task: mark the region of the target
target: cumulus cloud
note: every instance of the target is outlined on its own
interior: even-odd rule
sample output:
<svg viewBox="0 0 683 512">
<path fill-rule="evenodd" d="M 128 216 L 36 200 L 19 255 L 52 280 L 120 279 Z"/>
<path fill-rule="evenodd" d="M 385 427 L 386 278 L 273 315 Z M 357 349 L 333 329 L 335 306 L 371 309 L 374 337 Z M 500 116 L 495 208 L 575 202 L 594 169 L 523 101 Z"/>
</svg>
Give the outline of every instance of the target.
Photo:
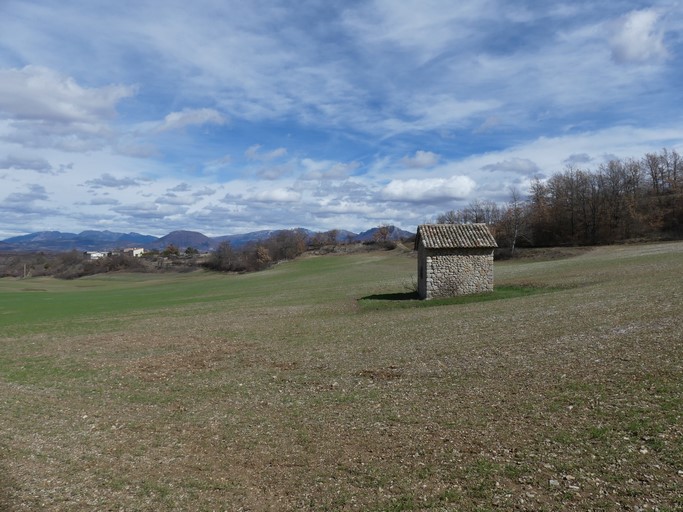
<svg viewBox="0 0 683 512">
<path fill-rule="evenodd" d="M 492 172 L 501 172 L 518 174 L 528 176 L 537 174 L 540 170 L 537 164 L 529 159 L 523 158 L 512 158 L 499 162 L 483 166 L 481 170 Z"/>
<path fill-rule="evenodd" d="M 73 124 L 80 123 L 98 123 L 104 118 L 109 118 L 115 115 L 115 106 L 122 99 L 134 94 L 136 89 L 130 86 L 112 85 L 99 88 L 86 88 L 81 86 L 72 78 L 47 68 L 38 66 L 27 66 L 21 69 L 0 69 L 0 113 L 7 118 L 24 121 L 35 121 Z"/>
<path fill-rule="evenodd" d="M 371 216 L 377 212 L 377 205 L 367 204 L 369 203 L 344 199 L 342 200 L 335 200 L 321 204 L 317 210 L 317 214 L 323 216 L 338 215 L 342 214 L 347 215 L 351 214 L 365 216 Z"/>
<path fill-rule="evenodd" d="M 178 112 L 173 112 L 165 116 L 164 120 L 157 130 L 160 131 L 178 130 L 189 126 L 210 124 L 223 125 L 228 121 L 218 110 L 206 108 L 200 109 L 184 109 Z"/>
<path fill-rule="evenodd" d="M 41 173 L 53 173 L 53 167 L 48 161 L 42 158 L 22 158 L 10 155 L 0 161 L 0 169 L 17 170 L 29 170 Z"/>
<path fill-rule="evenodd" d="M 137 141 L 120 141 L 114 145 L 117 153 L 126 156 L 137 158 L 151 158 L 159 155 L 159 149 L 154 145 L 150 143 Z"/>
<path fill-rule="evenodd" d="M 133 204 L 122 205 L 112 209 L 115 212 L 125 216 L 137 219 L 163 219 L 184 214 L 187 210 L 187 208 L 180 205 L 161 205 L 154 203 L 139 203 Z"/>
<path fill-rule="evenodd" d="M 449 178 L 414 179 L 400 180 L 393 180 L 386 185 L 380 192 L 380 197 L 385 200 L 417 203 L 421 203 L 433 201 L 441 201 L 465 198 L 472 192 L 476 184 L 472 179 L 466 176 L 454 176 Z"/>
<path fill-rule="evenodd" d="M 157 198 L 155 202 L 158 204 L 175 205 L 191 205 L 194 201 L 191 197 L 187 197 L 179 196 L 173 193 L 167 193 Z"/>
<path fill-rule="evenodd" d="M 177 184 L 176 186 L 169 189 L 168 188 L 169 192 L 187 192 L 191 190 L 191 189 L 190 185 L 184 182 Z"/>
<path fill-rule="evenodd" d="M 271 181 L 277 180 L 291 173 L 292 169 L 291 165 L 286 163 L 279 165 L 267 165 L 255 171 L 254 174 L 260 178 Z"/>
<path fill-rule="evenodd" d="M 135 94 L 136 87 L 120 85 L 112 85 L 96 88 L 83 87 L 70 77 L 48 68 L 37 66 L 27 66 L 20 69 L 0 69 L 0 120 L 6 118 L 8 130 L 4 139 L 25 147 L 39 148 L 50 147 L 71 151 L 86 151 L 102 147 L 113 140 L 113 132 L 109 124 L 116 114 L 116 107 L 119 101 Z"/>
<path fill-rule="evenodd" d="M 305 170 L 301 177 L 303 180 L 342 180 L 348 178 L 354 171 L 360 167 L 359 162 L 352 162 L 346 163 L 324 160 L 319 161 L 307 158 L 301 160 L 301 164 Z"/>
<path fill-rule="evenodd" d="M 86 181 L 85 184 L 92 188 L 110 188 L 123 189 L 140 185 L 140 181 L 136 179 L 127 177 L 122 178 L 118 178 L 108 173 L 104 173 L 100 178 Z"/>
<path fill-rule="evenodd" d="M 67 126 L 62 124 L 36 121 L 11 122 L 9 134 L 3 138 L 7 141 L 25 147 L 35 149 L 54 148 L 69 152 L 80 153 L 103 149 L 111 140 L 114 135 L 113 131 L 105 123 L 88 125 L 80 123 Z"/>
<path fill-rule="evenodd" d="M 432 167 L 438 163 L 440 157 L 435 153 L 429 151 L 417 150 L 414 156 L 410 157 L 406 156 L 401 160 L 404 165 L 409 168 L 415 169 L 426 168 Z"/>
<path fill-rule="evenodd" d="M 246 195 L 245 199 L 252 201 L 263 203 L 269 203 L 273 202 L 278 203 L 292 203 L 300 201 L 302 197 L 301 193 L 290 188 L 278 188 L 274 189 L 258 191 Z"/>
<path fill-rule="evenodd" d="M 564 164 L 575 165 L 585 164 L 592 161 L 592 158 L 586 153 L 580 153 L 578 154 L 572 154 L 564 160 Z"/>
<path fill-rule="evenodd" d="M 617 63 L 644 63 L 659 60 L 666 58 L 668 53 L 663 41 L 664 33 L 657 25 L 660 15 L 655 9 L 647 9 L 630 12 L 614 24 L 614 30 L 611 40 L 612 56 Z"/>
<path fill-rule="evenodd" d="M 28 191 L 24 193 L 19 192 L 10 194 L 4 199 L 6 203 L 24 204 L 31 203 L 35 201 L 41 201 L 50 199 L 44 186 L 37 184 L 27 185 Z"/>
<path fill-rule="evenodd" d="M 91 199 L 89 203 L 88 204 L 95 206 L 100 206 L 117 205 L 121 203 L 116 199 L 108 197 L 97 197 L 92 199 Z"/>
<path fill-rule="evenodd" d="M 322 181 L 318 182 L 316 189 L 311 191 L 312 196 L 316 198 L 319 204 L 324 205 L 334 204 L 338 202 L 365 203 L 371 203 L 376 199 L 374 194 L 375 186 L 371 180 L 362 179 L 351 179 L 340 181 Z"/>
<path fill-rule="evenodd" d="M 213 195 L 216 191 L 216 189 L 215 188 L 207 187 L 203 187 L 203 188 L 196 191 L 192 193 L 192 197 L 199 198 Z"/>
</svg>

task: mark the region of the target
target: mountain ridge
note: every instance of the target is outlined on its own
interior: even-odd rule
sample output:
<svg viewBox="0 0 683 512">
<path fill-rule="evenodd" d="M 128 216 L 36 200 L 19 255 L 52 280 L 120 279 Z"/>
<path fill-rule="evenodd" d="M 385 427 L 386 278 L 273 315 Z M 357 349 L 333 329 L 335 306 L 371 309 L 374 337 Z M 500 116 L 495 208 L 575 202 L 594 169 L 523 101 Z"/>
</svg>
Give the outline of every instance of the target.
<svg viewBox="0 0 683 512">
<path fill-rule="evenodd" d="M 147 250 L 160 250 L 172 244 L 180 250 L 191 247 L 201 251 L 211 251 L 223 242 L 230 242 L 234 248 L 240 248 L 250 243 L 262 241 L 283 231 L 299 231 L 310 239 L 318 233 L 301 227 L 292 229 L 272 230 L 261 230 L 248 233 L 210 237 L 196 231 L 182 230 L 173 231 L 162 237 L 158 237 L 133 232 L 123 233 L 109 231 L 87 230 L 77 233 L 54 231 L 42 231 L 11 237 L 0 241 L 0 252 L 64 252 L 73 250 L 82 251 L 107 251 L 132 247 L 141 247 Z M 331 230 L 327 232 L 336 231 L 338 243 L 374 241 L 379 228 L 375 227 L 357 234 L 346 230 Z M 388 230 L 387 240 L 395 240 L 412 237 L 414 233 L 392 226 L 387 226 Z"/>
</svg>

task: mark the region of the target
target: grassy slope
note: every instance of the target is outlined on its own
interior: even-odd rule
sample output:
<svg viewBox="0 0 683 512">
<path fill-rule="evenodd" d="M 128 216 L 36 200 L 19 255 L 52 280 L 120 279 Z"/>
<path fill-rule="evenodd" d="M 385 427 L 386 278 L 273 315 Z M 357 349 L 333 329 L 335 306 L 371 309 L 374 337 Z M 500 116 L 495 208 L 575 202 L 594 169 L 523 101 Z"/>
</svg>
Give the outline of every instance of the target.
<svg viewBox="0 0 683 512">
<path fill-rule="evenodd" d="M 202 273 L 164 276 L 109 275 L 68 282 L 41 279 L 0 281 L 0 490 L 0 510 L 81 510 L 104 509 L 159 510 L 296 510 L 469 510 L 516 509 L 576 510 L 655 506 L 662 510 L 683 509 L 678 489 L 683 483 L 683 360 L 680 337 L 683 328 L 683 243 L 601 248 L 571 259 L 496 265 L 496 284 L 545 286 L 547 293 L 484 302 L 416 307 L 409 301 L 357 300 L 366 297 L 405 293 L 415 274 L 415 260 L 404 254 L 386 253 L 308 258 L 255 274 L 226 276 Z"/>
</svg>

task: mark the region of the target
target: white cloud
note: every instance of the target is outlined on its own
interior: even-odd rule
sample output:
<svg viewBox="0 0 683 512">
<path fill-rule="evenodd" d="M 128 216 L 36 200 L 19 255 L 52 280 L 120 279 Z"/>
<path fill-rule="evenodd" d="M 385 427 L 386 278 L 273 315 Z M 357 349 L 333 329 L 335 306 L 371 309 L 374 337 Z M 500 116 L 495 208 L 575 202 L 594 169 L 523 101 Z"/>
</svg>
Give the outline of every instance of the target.
<svg viewBox="0 0 683 512">
<path fill-rule="evenodd" d="M 539 173 L 540 170 L 537 164 L 531 160 L 526 158 L 512 158 L 506 160 L 490 164 L 484 165 L 481 169 L 486 171 L 518 174 L 526 176 L 532 176 Z"/>
<path fill-rule="evenodd" d="M 380 45 L 388 45 L 400 48 L 421 63 L 433 58 L 450 45 L 464 44 L 477 36 L 475 21 L 499 15 L 499 11 L 490 0 L 462 0 L 456 4 L 447 0 L 406 0 L 399 2 L 388 0 L 375 0 L 366 3 L 359 9 L 348 9 L 344 14 L 344 21 L 351 31 L 361 38 L 364 44 L 373 47 Z"/>
<path fill-rule="evenodd" d="M 191 191 L 191 187 L 188 183 L 184 182 L 178 184 L 173 187 L 168 189 L 169 192 L 187 192 Z"/>
<path fill-rule="evenodd" d="M 575 154 L 570 154 L 563 162 L 569 165 L 577 165 L 586 164 L 594 160 L 588 154 L 584 153 L 579 153 Z"/>
<path fill-rule="evenodd" d="M 214 159 L 204 164 L 204 168 L 205 172 L 211 173 L 215 173 L 219 172 L 224 169 L 228 168 L 232 162 L 232 158 L 228 155 L 225 155 L 219 158 Z"/>
<path fill-rule="evenodd" d="M 469 100 L 460 100 L 450 95 L 442 94 L 430 94 L 415 98 L 412 102 L 408 102 L 406 107 L 409 114 L 415 118 L 413 124 L 416 129 L 437 129 L 460 124 L 474 116 L 479 116 L 497 109 L 503 104 L 498 100 L 493 98 L 484 100 L 475 99 Z"/>
<path fill-rule="evenodd" d="M 380 193 L 380 197 L 385 200 L 415 203 L 420 203 L 432 201 L 441 201 L 466 198 L 473 190 L 476 184 L 472 179 L 466 176 L 454 176 L 449 178 L 410 179 L 404 180 L 393 180 L 383 188 Z"/>
<path fill-rule="evenodd" d="M 130 86 L 112 85 L 99 88 L 86 88 L 81 86 L 72 78 L 45 67 L 28 65 L 21 69 L 0 69 L 0 112 L 10 119 L 21 121 L 35 121 L 72 124 L 84 130 L 91 124 L 96 124 L 115 115 L 115 106 L 122 99 L 133 95 L 136 89 Z"/>
<path fill-rule="evenodd" d="M 173 112 L 165 116 L 164 120 L 157 130 L 159 131 L 178 130 L 189 126 L 210 124 L 223 125 L 228 121 L 218 110 L 206 108 L 200 109 L 184 109 L 178 112 Z"/>
<path fill-rule="evenodd" d="M 161 205 L 154 203 L 138 203 L 136 204 L 129 204 L 117 206 L 111 210 L 128 218 L 141 219 L 163 219 L 170 218 L 184 214 L 188 209 L 180 205 Z"/>
<path fill-rule="evenodd" d="M 655 9 L 646 9 L 631 12 L 621 18 L 614 26 L 614 32 L 611 39 L 612 54 L 614 59 L 620 63 L 646 63 L 660 60 L 666 58 L 668 54 L 663 41 L 664 32 L 656 27 L 660 16 Z"/>
<path fill-rule="evenodd" d="M 493 115 L 494 116 L 487 117 L 484 121 L 478 128 L 476 128 L 474 133 L 485 133 L 497 127 L 502 123 L 501 119 L 497 116 Z"/>
<path fill-rule="evenodd" d="M 170 205 L 174 205 L 187 206 L 191 205 L 196 201 L 191 197 L 187 197 L 179 196 L 173 193 L 167 193 L 155 199 L 155 203 L 159 204 Z"/>
<path fill-rule="evenodd" d="M 248 148 L 245 152 L 245 156 L 250 160 L 265 161 L 270 161 L 285 156 L 287 152 L 286 148 L 282 147 L 266 152 L 261 151 L 262 146 L 259 144 L 254 144 Z"/>
<path fill-rule="evenodd" d="M 122 99 L 135 95 L 136 87 L 113 85 L 95 88 L 82 87 L 72 78 L 49 68 L 29 65 L 21 69 L 0 69 L 0 119 L 8 119 L 7 132 L 4 138 L 21 146 L 34 148 L 53 147 L 76 152 L 90 150 L 105 145 L 114 136 L 109 124 L 116 114 L 116 106 Z"/>
<path fill-rule="evenodd" d="M 405 156 L 402 160 L 402 163 L 407 167 L 415 169 L 419 169 L 432 167 L 437 164 L 439 160 L 439 156 L 435 153 L 429 151 L 417 150 L 414 156 L 412 157 Z"/>
<path fill-rule="evenodd" d="M 369 204 L 365 202 L 346 200 L 347 199 L 339 200 L 335 199 L 331 201 L 324 201 L 317 207 L 317 213 L 321 215 L 351 215 L 374 216 L 378 209 L 377 205 Z"/>
<path fill-rule="evenodd" d="M 107 197 L 98 197 L 91 199 L 89 203 L 88 204 L 95 206 L 104 206 L 117 205 L 121 203 L 117 200 L 113 198 Z"/>
<path fill-rule="evenodd" d="M 216 189 L 215 188 L 207 187 L 203 187 L 203 188 L 196 191 L 192 193 L 192 197 L 200 198 L 214 195 L 216 193 Z"/>
<path fill-rule="evenodd" d="M 245 195 L 245 199 L 249 201 L 255 201 L 261 203 L 292 203 L 300 201 L 302 197 L 301 193 L 289 188 L 278 188 L 266 190 L 256 191 Z"/>
<path fill-rule="evenodd" d="M 268 165 L 255 171 L 254 175 L 261 179 L 263 179 L 271 181 L 275 181 L 284 177 L 291 173 L 293 167 L 289 164 L 285 163 L 280 165 Z"/>
<path fill-rule="evenodd" d="M 128 177 L 118 178 L 108 173 L 103 173 L 100 178 L 97 178 L 86 181 L 85 184 L 92 188 L 110 188 L 121 189 L 140 186 L 140 180 Z"/>
<path fill-rule="evenodd" d="M 31 203 L 35 201 L 41 201 L 48 200 L 49 196 L 44 186 L 37 184 L 31 184 L 27 186 L 29 192 L 21 193 L 13 193 L 8 195 L 4 200 L 7 203 L 23 204 L 27 203 Z"/>
<path fill-rule="evenodd" d="M 33 158 L 29 157 L 25 158 L 10 155 L 0 161 L 0 169 L 21 170 L 30 170 L 42 173 L 53 173 L 53 167 L 48 161 L 42 158 Z"/>
<path fill-rule="evenodd" d="M 352 162 L 346 163 L 323 160 L 317 161 L 309 158 L 301 159 L 301 164 L 304 169 L 304 174 L 300 177 L 305 180 L 342 180 L 348 178 L 354 171 L 360 167 L 359 162 Z"/>
</svg>

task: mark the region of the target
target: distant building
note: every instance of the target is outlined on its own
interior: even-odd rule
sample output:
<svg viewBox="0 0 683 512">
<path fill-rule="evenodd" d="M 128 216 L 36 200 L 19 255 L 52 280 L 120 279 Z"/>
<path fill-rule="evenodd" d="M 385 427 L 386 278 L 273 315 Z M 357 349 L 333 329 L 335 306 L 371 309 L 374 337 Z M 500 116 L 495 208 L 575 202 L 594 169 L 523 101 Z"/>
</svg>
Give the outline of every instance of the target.
<svg viewBox="0 0 683 512">
<path fill-rule="evenodd" d="M 84 252 L 84 255 L 87 259 L 92 260 L 96 260 L 108 257 L 109 253 L 105 252 L 93 251 L 86 251 L 88 252 Z"/>
<path fill-rule="evenodd" d="M 493 251 L 497 245 L 486 224 L 428 224 L 418 226 L 415 242 L 415 248 L 418 252 L 418 292 L 421 299 L 441 298 L 493 291 Z"/>
<path fill-rule="evenodd" d="M 126 255 L 134 257 L 139 257 L 143 255 L 145 251 L 144 252 L 144 248 L 127 248 L 123 250 L 123 254 Z"/>
</svg>

